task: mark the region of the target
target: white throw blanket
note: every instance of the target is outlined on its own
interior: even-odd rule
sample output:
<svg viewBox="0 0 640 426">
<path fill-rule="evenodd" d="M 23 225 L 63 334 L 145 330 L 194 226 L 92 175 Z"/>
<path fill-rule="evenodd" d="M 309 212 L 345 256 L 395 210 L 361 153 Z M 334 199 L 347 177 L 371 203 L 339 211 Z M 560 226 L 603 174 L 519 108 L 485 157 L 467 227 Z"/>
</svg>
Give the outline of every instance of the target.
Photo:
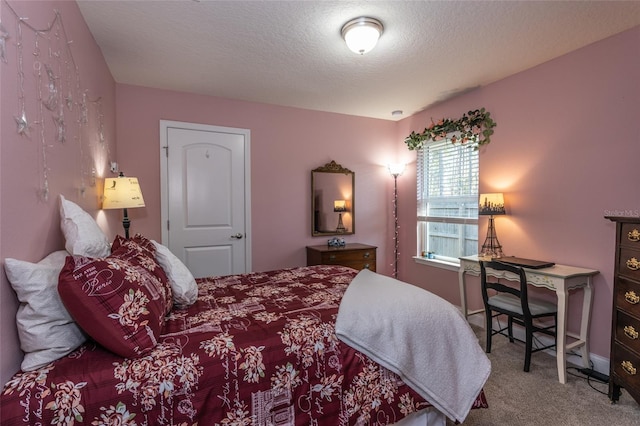
<svg viewBox="0 0 640 426">
<path fill-rule="evenodd" d="M 459 310 L 444 299 L 416 286 L 363 269 L 349 285 L 341 302 L 335 327 L 338 338 L 398 375 L 418 393 L 449 418 L 463 422 L 489 376 L 491 369 L 490 362 L 479 344 L 476 336 Z"/>
</svg>

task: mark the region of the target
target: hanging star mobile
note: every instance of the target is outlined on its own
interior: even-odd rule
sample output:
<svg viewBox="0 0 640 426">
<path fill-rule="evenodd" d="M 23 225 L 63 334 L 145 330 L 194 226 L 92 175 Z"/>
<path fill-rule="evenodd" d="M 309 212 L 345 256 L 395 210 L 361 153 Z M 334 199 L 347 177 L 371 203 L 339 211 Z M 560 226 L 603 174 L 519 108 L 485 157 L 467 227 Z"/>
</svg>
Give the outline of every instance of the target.
<svg viewBox="0 0 640 426">
<path fill-rule="evenodd" d="M 66 140 L 66 127 L 62 108 L 59 115 L 54 115 L 52 118 L 56 126 L 56 140 L 61 143 L 64 143 Z"/>
<path fill-rule="evenodd" d="M 30 135 L 29 131 L 30 127 L 27 120 L 26 114 L 23 110 L 20 116 L 16 116 L 14 117 L 16 121 L 17 127 L 17 133 L 22 136 L 26 136 L 29 137 Z"/>
<path fill-rule="evenodd" d="M 47 100 L 42 101 L 44 106 L 50 111 L 54 111 L 58 104 L 58 91 L 56 81 L 56 77 L 50 65 L 45 64 L 46 73 L 48 78 L 48 85 L 49 95 Z"/>
<path fill-rule="evenodd" d="M 6 41 L 9 37 L 8 33 L 3 26 L 1 22 L 0 23 L 0 59 L 1 61 L 6 63 L 8 62 L 6 58 Z"/>
</svg>

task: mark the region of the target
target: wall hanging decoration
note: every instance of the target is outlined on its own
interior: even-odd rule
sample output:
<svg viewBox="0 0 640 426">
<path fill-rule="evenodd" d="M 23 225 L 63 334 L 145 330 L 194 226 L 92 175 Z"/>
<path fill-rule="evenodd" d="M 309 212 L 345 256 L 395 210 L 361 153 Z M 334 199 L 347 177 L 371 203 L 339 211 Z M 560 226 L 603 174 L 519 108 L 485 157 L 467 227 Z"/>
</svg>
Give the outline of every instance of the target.
<svg viewBox="0 0 640 426">
<path fill-rule="evenodd" d="M 9 37 L 9 33 L 7 32 L 3 26 L 1 20 L 0 23 L 0 60 L 5 63 L 7 63 L 6 54 L 6 41 Z"/>
<path fill-rule="evenodd" d="M 97 127 L 98 135 L 97 141 L 102 147 L 108 149 L 108 147 L 105 147 L 104 121 L 104 114 L 103 114 L 101 98 L 96 99 L 98 100 L 92 101 L 97 107 L 96 114 L 98 118 L 98 123 Z"/>
<path fill-rule="evenodd" d="M 48 82 L 47 86 L 49 91 L 48 96 L 46 102 L 43 98 L 43 103 L 46 108 L 50 111 L 54 111 L 56 109 L 58 102 L 58 93 L 56 81 L 56 77 L 50 65 L 48 64 L 44 64 L 46 72 L 48 78 Z"/>
<path fill-rule="evenodd" d="M 17 36 L 16 46 L 18 59 L 17 64 L 18 69 L 17 74 L 18 105 L 19 111 L 15 118 L 17 126 L 17 133 L 22 136 L 30 136 L 29 130 L 30 126 L 26 114 L 25 99 L 24 84 L 23 55 L 22 51 L 23 47 L 22 38 L 22 19 L 17 19 Z"/>
<path fill-rule="evenodd" d="M 55 147 L 52 142 L 63 143 L 71 140 L 78 144 L 79 193 L 84 196 L 86 187 L 85 183 L 88 177 L 91 183 L 95 181 L 96 159 L 107 162 L 98 150 L 108 150 L 104 133 L 104 117 L 100 100 L 92 101 L 88 99 L 87 89 L 82 88 L 80 80 L 80 72 L 73 57 L 70 46 L 73 42 L 68 39 L 61 14 L 55 8 L 53 20 L 44 28 L 37 28 L 29 23 L 27 17 L 20 16 L 7 0 L 3 1 L 15 18 L 15 51 L 16 55 L 18 112 L 14 115 L 17 134 L 26 139 L 37 139 L 39 143 L 38 163 L 39 175 L 38 192 L 41 199 L 47 202 L 49 193 L 49 167 L 47 163 L 47 151 Z M 0 22 L 0 60 L 6 64 L 10 63 L 7 53 L 7 40 L 11 38 L 5 26 Z M 96 113 L 97 121 L 93 126 L 89 125 L 89 106 L 92 102 L 97 104 Z M 32 87 L 36 90 L 24 90 Z M 92 142 L 96 143 L 92 150 Z"/>
<path fill-rule="evenodd" d="M 490 143 L 491 136 L 494 132 L 493 128 L 497 126 L 495 122 L 490 116 L 490 113 L 483 108 L 467 112 L 459 120 L 446 119 L 442 119 L 437 122 L 432 122 L 430 126 L 426 128 L 420 133 L 413 132 L 404 140 L 410 150 L 417 150 L 421 149 L 426 141 L 433 140 L 449 139 L 453 143 L 460 143 L 468 146 L 476 150 L 481 146 Z"/>
</svg>

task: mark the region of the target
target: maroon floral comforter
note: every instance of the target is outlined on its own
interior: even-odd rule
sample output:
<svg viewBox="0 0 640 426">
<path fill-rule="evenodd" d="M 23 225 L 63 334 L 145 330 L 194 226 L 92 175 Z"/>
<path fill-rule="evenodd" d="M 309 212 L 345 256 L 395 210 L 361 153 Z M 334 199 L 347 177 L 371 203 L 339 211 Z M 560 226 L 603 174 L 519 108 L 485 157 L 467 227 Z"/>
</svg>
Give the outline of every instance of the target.
<svg viewBox="0 0 640 426">
<path fill-rule="evenodd" d="M 316 266 L 240 275 L 199 279 L 199 297 L 197 303 L 185 310 L 173 310 L 169 315 L 160 340 L 152 352 L 139 358 L 122 358 L 93 343 L 87 343 L 69 355 L 36 371 L 16 374 L 5 386 L 2 393 L 0 411 L 2 425 L 36 424 L 41 425 L 196 425 L 382 425 L 396 422 L 408 414 L 430 406 L 395 375 L 338 340 L 333 329 L 342 293 L 358 271 L 341 267 Z M 475 407 L 487 407 L 483 393 L 478 396 Z"/>
</svg>

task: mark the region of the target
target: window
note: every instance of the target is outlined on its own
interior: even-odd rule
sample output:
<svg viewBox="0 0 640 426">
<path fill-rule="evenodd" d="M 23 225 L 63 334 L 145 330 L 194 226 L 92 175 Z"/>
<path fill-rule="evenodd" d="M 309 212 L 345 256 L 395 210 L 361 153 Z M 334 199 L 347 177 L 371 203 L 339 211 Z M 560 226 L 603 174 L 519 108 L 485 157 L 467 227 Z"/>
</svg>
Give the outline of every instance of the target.
<svg viewBox="0 0 640 426">
<path fill-rule="evenodd" d="M 436 259 L 457 262 L 459 257 L 478 253 L 478 197 L 479 163 L 478 151 L 462 144 L 454 144 L 447 140 L 430 141 L 418 152 L 417 169 L 417 213 L 418 253 L 433 252 Z"/>
</svg>

